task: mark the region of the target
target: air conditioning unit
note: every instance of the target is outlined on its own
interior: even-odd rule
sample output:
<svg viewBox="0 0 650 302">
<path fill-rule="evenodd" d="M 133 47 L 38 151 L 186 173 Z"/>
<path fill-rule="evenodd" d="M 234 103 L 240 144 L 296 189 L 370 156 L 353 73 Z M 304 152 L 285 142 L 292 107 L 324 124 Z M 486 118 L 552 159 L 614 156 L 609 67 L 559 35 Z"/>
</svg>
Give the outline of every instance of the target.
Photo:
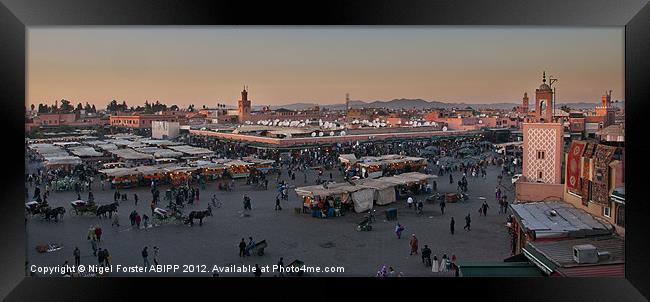
<svg viewBox="0 0 650 302">
<path fill-rule="evenodd" d="M 583 264 L 591 264 L 598 263 L 599 259 L 598 251 L 597 251 L 596 247 L 590 244 L 579 245 L 573 246 L 573 258 L 576 263 Z"/>
</svg>

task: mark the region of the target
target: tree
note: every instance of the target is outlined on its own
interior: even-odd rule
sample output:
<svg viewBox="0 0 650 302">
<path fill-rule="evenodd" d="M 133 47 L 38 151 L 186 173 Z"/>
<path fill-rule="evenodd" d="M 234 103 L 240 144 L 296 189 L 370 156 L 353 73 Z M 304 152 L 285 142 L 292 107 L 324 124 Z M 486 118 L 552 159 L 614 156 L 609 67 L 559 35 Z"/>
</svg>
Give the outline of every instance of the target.
<svg viewBox="0 0 650 302">
<path fill-rule="evenodd" d="M 143 109 L 144 113 L 149 114 L 153 113 L 153 109 L 151 104 L 147 101 L 145 101 L 144 107 Z M 140 106 L 137 107 L 140 108 Z"/>
<path fill-rule="evenodd" d="M 59 111 L 59 112 L 64 113 L 69 113 L 73 111 L 74 109 L 74 108 L 70 103 L 68 100 L 62 99 L 61 101 L 61 105 Z"/>
<path fill-rule="evenodd" d="M 116 100 L 112 100 L 107 107 L 107 111 L 112 112 L 114 112 L 118 110 L 118 105 Z"/>
<path fill-rule="evenodd" d="M 32 112 L 33 110 L 34 112 L 35 107 L 34 103 L 33 105 L 32 103 L 30 107 Z"/>
<path fill-rule="evenodd" d="M 178 111 L 179 109 L 177 105 L 172 105 L 170 108 L 171 111 Z"/>
<path fill-rule="evenodd" d="M 570 113 L 571 108 L 566 105 L 562 105 L 560 108 L 560 110 L 561 110 L 568 113 L 569 111 Z"/>
<path fill-rule="evenodd" d="M 83 110 L 83 106 L 81 102 L 79 102 L 75 110 L 75 111 L 79 111 Z"/>
<path fill-rule="evenodd" d="M 92 112 L 92 110 L 89 103 L 87 102 L 86 101 L 84 108 L 85 111 L 88 112 Z"/>
<path fill-rule="evenodd" d="M 91 108 L 91 111 L 94 113 L 98 112 L 96 110 L 96 108 L 94 104 L 93 104 Z"/>
</svg>

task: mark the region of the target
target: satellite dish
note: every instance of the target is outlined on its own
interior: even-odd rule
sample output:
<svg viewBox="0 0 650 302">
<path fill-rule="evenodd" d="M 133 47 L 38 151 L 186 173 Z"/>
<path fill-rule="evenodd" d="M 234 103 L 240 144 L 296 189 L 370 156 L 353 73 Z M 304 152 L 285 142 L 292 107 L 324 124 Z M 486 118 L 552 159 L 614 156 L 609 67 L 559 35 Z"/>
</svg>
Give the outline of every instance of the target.
<svg viewBox="0 0 650 302">
<path fill-rule="evenodd" d="M 334 131 L 332 131 L 328 134 L 331 136 L 334 136 L 335 135 Z"/>
<path fill-rule="evenodd" d="M 311 134 L 312 137 L 315 137 L 316 135 L 315 131 L 314 133 L 313 131 Z"/>
<path fill-rule="evenodd" d="M 445 125 L 442 129 L 442 131 L 447 131 L 448 129 Z"/>
<path fill-rule="evenodd" d="M 325 134 L 323 132 L 319 132 L 319 137 L 321 137 Z"/>
</svg>

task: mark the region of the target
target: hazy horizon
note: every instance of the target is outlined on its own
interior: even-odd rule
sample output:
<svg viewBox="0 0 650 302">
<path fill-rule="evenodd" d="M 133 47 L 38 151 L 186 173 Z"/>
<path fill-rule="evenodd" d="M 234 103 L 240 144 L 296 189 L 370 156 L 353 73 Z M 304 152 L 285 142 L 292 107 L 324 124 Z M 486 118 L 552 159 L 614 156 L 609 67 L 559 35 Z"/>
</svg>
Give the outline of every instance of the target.
<svg viewBox="0 0 650 302">
<path fill-rule="evenodd" d="M 525 91 L 534 101 L 534 91 L 541 83 L 542 72 L 560 79 L 556 85 L 558 103 L 597 102 L 606 90 L 613 90 L 612 99 L 624 101 L 624 28 L 604 27 L 597 28 L 551 27 L 361 27 L 357 26 L 343 27 L 215 27 L 32 27 L 28 28 L 27 87 L 27 105 L 41 103 L 52 104 L 55 100 L 68 99 L 74 104 L 87 102 L 103 108 L 112 98 L 136 106 L 155 101 L 187 108 L 188 104 L 214 106 L 217 102 L 234 106 L 244 85 L 248 85 L 249 95 L 253 105 L 283 105 L 293 103 L 339 104 L 344 102 L 346 92 L 354 100 L 368 101 L 400 99 L 420 99 L 450 103 L 484 104 L 489 103 L 519 103 Z"/>
</svg>

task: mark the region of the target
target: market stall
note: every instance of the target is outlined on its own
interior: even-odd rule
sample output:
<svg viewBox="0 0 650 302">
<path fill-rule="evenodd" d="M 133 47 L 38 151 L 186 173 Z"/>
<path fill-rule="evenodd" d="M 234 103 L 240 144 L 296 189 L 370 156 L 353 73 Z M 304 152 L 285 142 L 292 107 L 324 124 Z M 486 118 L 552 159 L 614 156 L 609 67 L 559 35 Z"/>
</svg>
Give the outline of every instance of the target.
<svg viewBox="0 0 650 302">
<path fill-rule="evenodd" d="M 245 178 L 250 176 L 250 166 L 253 164 L 239 160 L 231 160 L 229 161 L 224 163 L 227 169 L 228 174 L 233 178 Z"/>
<path fill-rule="evenodd" d="M 396 201 L 395 190 L 395 184 L 377 179 L 361 179 L 354 182 L 358 185 L 373 189 L 374 190 L 373 199 L 375 204 L 380 205 L 384 205 L 392 203 Z"/>
<path fill-rule="evenodd" d="M 427 180 L 434 178 L 434 176 L 421 173 L 417 172 L 411 172 L 393 176 L 380 178 L 382 181 L 395 184 L 396 186 L 397 198 L 400 199 L 405 198 L 411 194 L 419 194 L 423 192 L 426 187 Z"/>
<path fill-rule="evenodd" d="M 383 171 L 384 169 L 383 162 L 377 161 L 379 162 L 360 163 L 358 164 L 361 174 L 360 176 L 364 178 L 378 178 L 382 176 L 383 176 Z"/>
<path fill-rule="evenodd" d="M 198 161 L 196 165 L 200 173 L 205 176 L 207 180 L 215 180 L 222 176 L 226 170 L 226 166 L 222 164 L 218 163 L 202 161 Z"/>
<path fill-rule="evenodd" d="M 47 170 L 52 170 L 57 169 L 64 170 L 68 171 L 74 169 L 75 166 L 83 164 L 80 157 L 67 155 L 65 156 L 44 157 L 44 164 Z"/>
<path fill-rule="evenodd" d="M 160 167 L 156 166 L 140 166 L 135 169 L 139 174 L 141 178 L 141 183 L 148 185 L 153 181 L 157 183 L 161 183 L 165 181 L 167 177 L 165 170 Z"/>
<path fill-rule="evenodd" d="M 170 181 L 173 186 L 179 186 L 188 184 L 191 180 L 193 173 L 198 169 L 195 167 L 171 166 L 172 167 L 163 168 L 169 178 Z"/>
<path fill-rule="evenodd" d="M 122 149 L 112 150 L 108 151 L 121 161 L 133 164 L 149 164 L 153 163 L 154 157 L 153 155 L 138 152 L 132 149 Z"/>
<path fill-rule="evenodd" d="M 271 171 L 275 169 L 274 164 L 275 166 L 275 161 L 271 160 L 266 160 L 253 157 L 244 157 L 243 160 L 244 161 L 251 163 L 251 168 L 261 173 L 266 174 Z"/>
<path fill-rule="evenodd" d="M 345 183 L 329 183 L 324 185 L 320 185 L 301 187 L 295 189 L 296 194 L 303 198 L 303 210 L 307 209 L 312 211 L 312 215 L 318 211 L 328 211 L 327 216 L 337 216 L 346 208 L 353 206 L 356 212 L 362 212 L 372 208 L 373 203 L 374 191 L 370 188 L 352 185 Z M 328 204 L 333 209 L 329 212 Z"/>
<path fill-rule="evenodd" d="M 132 168 L 113 168 L 111 169 L 107 169 L 99 170 L 98 172 L 105 175 L 111 184 L 111 188 L 127 188 L 135 186 L 139 183 L 139 174 L 136 169 Z"/>
</svg>

